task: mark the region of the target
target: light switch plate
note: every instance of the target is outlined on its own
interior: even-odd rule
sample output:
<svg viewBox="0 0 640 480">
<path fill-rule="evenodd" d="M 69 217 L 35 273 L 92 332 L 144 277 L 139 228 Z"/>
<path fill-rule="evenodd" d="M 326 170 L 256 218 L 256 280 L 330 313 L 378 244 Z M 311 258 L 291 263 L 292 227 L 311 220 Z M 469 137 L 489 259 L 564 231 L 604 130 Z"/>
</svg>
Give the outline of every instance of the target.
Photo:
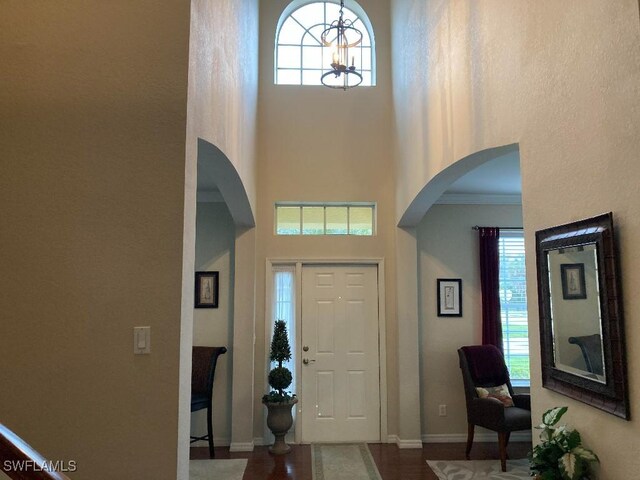
<svg viewBox="0 0 640 480">
<path fill-rule="evenodd" d="M 134 354 L 150 354 L 150 326 L 143 326 L 141 327 L 134 327 Z"/>
</svg>

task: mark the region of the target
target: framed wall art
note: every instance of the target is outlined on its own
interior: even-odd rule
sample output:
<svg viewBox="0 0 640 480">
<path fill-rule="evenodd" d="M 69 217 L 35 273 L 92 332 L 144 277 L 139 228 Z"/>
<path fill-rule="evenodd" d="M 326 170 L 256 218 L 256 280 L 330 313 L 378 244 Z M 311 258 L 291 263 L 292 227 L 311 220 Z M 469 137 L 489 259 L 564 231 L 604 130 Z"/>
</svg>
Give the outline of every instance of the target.
<svg viewBox="0 0 640 480">
<path fill-rule="evenodd" d="M 219 272 L 205 272 L 201 271 L 195 273 L 195 308 L 218 308 L 219 292 Z"/>
<path fill-rule="evenodd" d="M 462 317 L 462 304 L 461 279 L 437 279 L 437 315 L 440 317 Z"/>
<path fill-rule="evenodd" d="M 578 299 L 586 299 L 587 297 L 585 278 L 585 268 L 583 263 L 573 263 L 569 264 L 561 264 L 561 281 L 562 285 L 563 299 L 567 300 Z"/>
</svg>

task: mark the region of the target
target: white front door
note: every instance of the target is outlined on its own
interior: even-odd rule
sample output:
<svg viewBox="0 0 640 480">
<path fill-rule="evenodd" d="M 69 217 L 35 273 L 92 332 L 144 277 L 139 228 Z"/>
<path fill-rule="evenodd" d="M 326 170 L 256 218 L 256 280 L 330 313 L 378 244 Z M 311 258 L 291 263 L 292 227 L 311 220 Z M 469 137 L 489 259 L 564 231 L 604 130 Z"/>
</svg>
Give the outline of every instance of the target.
<svg viewBox="0 0 640 480">
<path fill-rule="evenodd" d="M 301 425 L 303 442 L 380 441 L 379 346 L 377 266 L 331 266 L 303 266 L 302 274 L 301 363 Z"/>
</svg>

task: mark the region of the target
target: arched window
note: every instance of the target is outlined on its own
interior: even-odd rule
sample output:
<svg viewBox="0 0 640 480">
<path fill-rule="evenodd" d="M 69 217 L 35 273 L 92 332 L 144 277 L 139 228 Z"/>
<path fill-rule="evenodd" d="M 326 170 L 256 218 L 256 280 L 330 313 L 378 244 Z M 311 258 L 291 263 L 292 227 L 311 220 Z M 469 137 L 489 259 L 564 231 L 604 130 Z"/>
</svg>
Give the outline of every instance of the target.
<svg viewBox="0 0 640 480">
<path fill-rule="evenodd" d="M 332 53 L 331 48 L 323 46 L 321 34 L 339 15 L 340 5 L 331 0 L 318 1 L 296 0 L 287 7 L 279 20 L 276 35 L 275 60 L 275 85 L 321 85 L 321 75 L 331 69 Z M 349 55 L 352 59 L 358 72 L 362 74 L 363 80 L 360 86 L 375 86 L 375 48 L 373 30 L 364 10 L 356 3 L 352 1 L 343 10 L 343 18 L 353 22 L 353 26 L 362 32 L 363 37 L 360 45 L 349 49 Z"/>
</svg>

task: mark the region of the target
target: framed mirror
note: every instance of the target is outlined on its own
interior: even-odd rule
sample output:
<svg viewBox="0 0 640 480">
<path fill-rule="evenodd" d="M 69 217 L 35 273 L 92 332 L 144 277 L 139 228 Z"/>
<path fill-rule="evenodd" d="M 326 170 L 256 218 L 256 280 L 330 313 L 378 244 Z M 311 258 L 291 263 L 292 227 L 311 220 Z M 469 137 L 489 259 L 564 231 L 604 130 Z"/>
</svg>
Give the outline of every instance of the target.
<svg viewBox="0 0 640 480">
<path fill-rule="evenodd" d="M 542 377 L 544 387 L 591 405 L 628 420 L 629 414 L 622 304 L 613 226 L 612 214 L 608 213 L 591 218 L 538 231 L 536 236 Z"/>
</svg>

